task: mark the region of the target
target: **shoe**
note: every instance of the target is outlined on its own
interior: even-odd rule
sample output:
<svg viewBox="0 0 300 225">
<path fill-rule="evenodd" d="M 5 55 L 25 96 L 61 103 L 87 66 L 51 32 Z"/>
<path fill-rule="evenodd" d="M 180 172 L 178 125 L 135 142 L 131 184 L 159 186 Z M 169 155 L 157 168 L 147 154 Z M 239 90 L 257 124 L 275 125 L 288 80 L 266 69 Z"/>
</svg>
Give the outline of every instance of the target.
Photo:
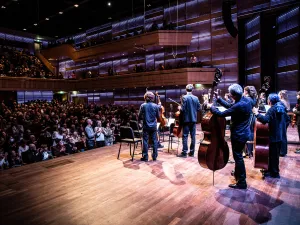
<svg viewBox="0 0 300 225">
<path fill-rule="evenodd" d="M 294 152 L 297 154 L 300 154 L 300 149 L 298 149 Z"/>
<path fill-rule="evenodd" d="M 158 159 L 156 158 L 152 158 L 153 161 L 156 161 Z"/>
<path fill-rule="evenodd" d="M 190 157 L 194 157 L 194 150 L 193 152 L 189 152 L 188 154 Z"/>
<path fill-rule="evenodd" d="M 285 154 L 280 154 L 280 157 L 285 157 L 287 155 Z"/>
<path fill-rule="evenodd" d="M 272 174 L 269 172 L 267 172 L 262 175 L 265 177 L 278 178 L 280 178 L 280 175 L 278 174 Z"/>
<path fill-rule="evenodd" d="M 143 157 L 142 156 L 141 161 L 148 162 L 148 158 L 145 158 Z"/>
<path fill-rule="evenodd" d="M 188 157 L 186 156 L 188 155 L 184 154 L 180 153 L 182 154 L 177 155 L 177 157 L 186 158 Z"/>
<path fill-rule="evenodd" d="M 237 184 L 230 184 L 229 187 L 235 189 L 247 189 L 247 184 L 241 184 L 235 183 Z"/>
<path fill-rule="evenodd" d="M 159 144 L 158 147 L 159 148 L 164 148 L 164 145 Z"/>
</svg>

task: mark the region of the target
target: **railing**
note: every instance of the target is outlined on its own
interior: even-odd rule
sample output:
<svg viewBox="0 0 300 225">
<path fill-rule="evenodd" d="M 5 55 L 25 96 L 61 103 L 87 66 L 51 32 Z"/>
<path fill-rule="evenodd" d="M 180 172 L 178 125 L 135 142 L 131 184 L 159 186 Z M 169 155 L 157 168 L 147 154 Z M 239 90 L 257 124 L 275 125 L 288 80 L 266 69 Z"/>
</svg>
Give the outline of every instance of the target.
<svg viewBox="0 0 300 225">
<path fill-rule="evenodd" d="M 0 90 L 41 90 L 64 91 L 94 90 L 100 90 L 104 89 L 109 90 L 116 88 L 125 88 L 165 86 L 185 85 L 189 83 L 209 85 L 213 82 L 215 70 L 214 68 L 183 68 L 179 69 L 156 71 L 126 74 L 122 75 L 106 76 L 95 78 L 77 80 L 57 79 L 28 78 L 24 77 L 0 77 Z"/>
<path fill-rule="evenodd" d="M 118 53 L 128 51 L 134 51 L 136 46 L 147 48 L 154 46 L 189 46 L 192 38 L 192 31 L 158 30 L 160 31 L 156 31 L 135 36 L 124 39 L 117 40 L 102 44 L 89 47 L 83 49 L 77 50 L 70 45 L 69 44 L 65 44 L 47 49 L 42 50 L 41 53 L 47 59 L 51 58 L 56 59 L 62 57 L 68 57 L 74 61 L 82 61 L 87 60 L 106 55 L 114 53 Z"/>
</svg>

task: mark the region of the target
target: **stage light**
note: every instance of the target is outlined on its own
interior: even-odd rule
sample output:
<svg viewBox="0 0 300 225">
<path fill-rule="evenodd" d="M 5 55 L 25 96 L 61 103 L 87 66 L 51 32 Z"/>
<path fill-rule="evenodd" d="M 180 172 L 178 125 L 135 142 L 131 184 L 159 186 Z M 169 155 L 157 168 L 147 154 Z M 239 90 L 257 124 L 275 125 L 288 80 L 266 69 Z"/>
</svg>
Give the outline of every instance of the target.
<svg viewBox="0 0 300 225">
<path fill-rule="evenodd" d="M 45 18 L 45 20 L 49 21 L 49 18 Z"/>
<path fill-rule="evenodd" d="M 58 13 L 61 15 L 64 13 L 61 11 Z"/>
<path fill-rule="evenodd" d="M 111 18 L 113 17 L 108 17 L 109 20 L 113 19 Z"/>
<path fill-rule="evenodd" d="M 110 6 L 111 6 L 111 2 L 108 2 L 107 5 Z"/>
<path fill-rule="evenodd" d="M 36 23 L 32 25 L 36 26 L 39 24 Z"/>
<path fill-rule="evenodd" d="M 75 4 L 74 7 L 76 7 L 76 8 L 80 6 L 77 4 Z"/>
<path fill-rule="evenodd" d="M 26 31 L 28 29 L 25 28 L 22 30 Z"/>
<path fill-rule="evenodd" d="M 1 6 L 2 10 L 3 9 L 7 8 L 5 6 Z"/>
<path fill-rule="evenodd" d="M 80 28 L 82 27 L 78 28 L 80 30 L 83 28 Z"/>
</svg>

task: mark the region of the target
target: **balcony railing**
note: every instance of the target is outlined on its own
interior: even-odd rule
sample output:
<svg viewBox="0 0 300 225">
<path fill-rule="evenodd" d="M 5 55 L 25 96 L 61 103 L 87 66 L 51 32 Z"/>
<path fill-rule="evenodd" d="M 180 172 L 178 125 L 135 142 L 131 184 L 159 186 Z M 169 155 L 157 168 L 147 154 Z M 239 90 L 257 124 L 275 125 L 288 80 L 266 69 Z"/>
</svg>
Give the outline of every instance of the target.
<svg viewBox="0 0 300 225">
<path fill-rule="evenodd" d="M 75 61 L 82 61 L 109 54 L 124 52 L 129 51 L 134 51 L 136 46 L 143 48 L 149 48 L 155 46 L 189 46 L 192 38 L 192 31 L 158 30 L 160 31 L 156 31 L 135 36 L 124 39 L 117 40 L 102 44 L 78 50 L 77 50 L 72 46 L 68 44 L 65 44 L 47 49 L 42 50 L 41 53 L 44 57 L 48 59 L 50 58 L 57 59 L 61 57 L 67 57 Z"/>
<path fill-rule="evenodd" d="M 214 68 L 181 68 L 183 69 L 178 69 L 146 72 L 126 74 L 122 75 L 108 76 L 86 79 L 77 80 L 57 79 L 28 78 L 22 77 L 0 77 L 0 90 L 12 90 L 16 91 L 21 90 L 41 90 L 64 91 L 96 90 L 101 90 L 105 89 L 108 90 L 120 88 L 150 87 L 161 86 L 166 86 L 185 85 L 189 83 L 206 85 L 212 83 L 214 78 L 215 70 Z"/>
</svg>

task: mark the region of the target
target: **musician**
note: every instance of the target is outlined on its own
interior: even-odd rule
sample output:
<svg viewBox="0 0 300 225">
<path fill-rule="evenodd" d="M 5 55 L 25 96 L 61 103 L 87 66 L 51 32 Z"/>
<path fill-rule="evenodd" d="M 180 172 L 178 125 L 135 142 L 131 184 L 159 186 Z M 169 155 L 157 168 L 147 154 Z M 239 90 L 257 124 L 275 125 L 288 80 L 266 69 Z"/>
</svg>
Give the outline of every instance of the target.
<svg viewBox="0 0 300 225">
<path fill-rule="evenodd" d="M 296 121 L 295 121 L 296 123 L 298 132 L 299 140 L 300 142 L 300 90 L 297 94 L 297 103 L 296 107 L 293 108 L 293 112 L 296 116 Z M 300 148 L 296 149 L 295 153 L 300 154 L 300 149 L 298 149 Z"/>
<path fill-rule="evenodd" d="M 153 142 L 153 149 L 152 158 L 154 162 L 157 158 L 158 154 L 157 149 L 157 121 L 160 117 L 159 112 L 159 106 L 153 102 L 155 98 L 155 95 L 151 92 L 147 91 L 144 96 L 145 102 L 140 107 L 139 114 L 138 118 L 143 120 L 143 145 L 142 156 L 141 161 L 148 161 L 148 144 L 149 136 L 152 138 Z"/>
<path fill-rule="evenodd" d="M 282 144 L 280 152 L 280 156 L 283 157 L 287 154 L 287 148 L 288 150 L 287 141 L 287 129 L 289 125 L 290 120 L 288 120 L 288 123 L 284 126 L 283 127 L 284 131 L 283 132 L 283 137 Z M 286 112 L 290 111 L 290 104 L 288 99 L 287 90 L 281 90 L 278 94 L 279 97 L 281 102 L 285 107 Z"/>
<path fill-rule="evenodd" d="M 257 92 L 254 86 L 246 86 L 244 89 L 244 96 L 250 101 L 252 109 L 256 104 L 257 100 L 256 101 L 257 93 Z M 256 118 L 252 112 L 249 121 L 250 129 L 250 133 L 249 140 L 247 141 L 253 142 L 254 136 L 254 127 L 256 120 Z M 250 157 L 249 158 L 253 156 L 253 143 L 246 143 L 247 150 L 246 154 Z"/>
<path fill-rule="evenodd" d="M 182 104 L 177 108 L 180 110 L 180 114 L 182 114 L 183 121 L 183 131 L 182 140 L 183 146 L 182 153 L 177 157 L 181 157 L 185 158 L 187 157 L 188 147 L 187 142 L 188 144 L 188 138 L 189 132 L 191 136 L 191 140 L 189 156 L 194 157 L 196 137 L 195 139 L 196 132 L 197 112 L 201 110 L 201 106 L 198 97 L 192 94 L 193 86 L 192 84 L 188 84 L 186 87 L 187 94 L 183 96 L 182 97 Z"/>
<path fill-rule="evenodd" d="M 271 107 L 264 116 L 258 113 L 258 108 L 253 108 L 253 112 L 256 116 L 257 120 L 264 124 L 268 123 L 269 133 L 269 160 L 268 171 L 264 171 L 264 176 L 267 177 L 280 178 L 279 171 L 279 156 L 283 138 L 283 133 L 284 131 L 283 126 L 285 126 L 285 122 L 286 116 L 285 118 L 286 111 L 277 94 L 270 94 L 268 98 L 268 105 Z"/>
<path fill-rule="evenodd" d="M 232 84 L 228 89 L 229 93 L 229 97 L 233 98 L 234 102 L 233 104 L 230 104 L 217 95 L 216 97 L 218 103 L 228 109 L 222 112 L 215 107 L 212 107 L 212 103 L 207 106 L 210 108 L 212 113 L 220 117 L 224 117 L 231 116 L 231 125 L 230 129 L 231 133 L 231 139 L 233 155 L 235 162 L 235 170 L 234 174 L 237 181 L 237 184 L 230 184 L 229 187 L 237 189 L 247 189 L 246 176 L 246 171 L 243 156 L 243 152 L 245 145 L 249 138 L 250 134 L 250 129 L 249 122 L 251 114 L 252 107 L 250 102 L 247 98 L 243 96 L 243 91 L 242 87 L 238 84 Z"/>
</svg>

